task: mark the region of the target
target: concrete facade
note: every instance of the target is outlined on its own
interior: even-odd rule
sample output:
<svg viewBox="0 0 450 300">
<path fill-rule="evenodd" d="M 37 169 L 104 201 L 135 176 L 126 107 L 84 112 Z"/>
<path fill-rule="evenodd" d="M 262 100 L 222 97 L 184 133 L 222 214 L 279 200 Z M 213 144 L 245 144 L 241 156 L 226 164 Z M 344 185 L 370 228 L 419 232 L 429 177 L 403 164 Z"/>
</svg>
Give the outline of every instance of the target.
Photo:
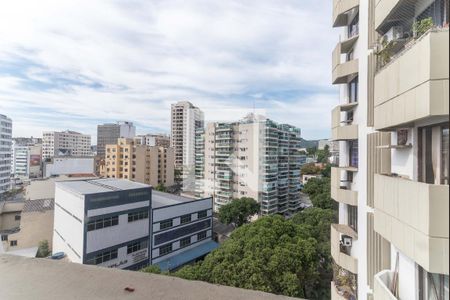
<svg viewBox="0 0 450 300">
<path fill-rule="evenodd" d="M 43 132 L 43 139 L 42 152 L 43 160 L 49 159 L 56 156 L 76 156 L 80 157 L 85 156 L 91 156 L 91 136 L 72 131 L 66 130 L 68 131 L 58 132 L 54 131 L 50 132 Z"/>
<path fill-rule="evenodd" d="M 124 121 L 120 121 L 116 123 L 101 124 L 97 126 L 97 154 L 101 159 L 105 159 L 105 146 L 108 144 L 113 144 L 117 143 L 117 138 L 134 138 L 136 134 L 136 128 L 132 122 Z"/>
<path fill-rule="evenodd" d="M 0 114 L 0 194 L 4 193 L 5 191 L 9 190 L 10 186 L 11 162 L 12 133 L 12 120 L 6 116 Z"/>
</svg>

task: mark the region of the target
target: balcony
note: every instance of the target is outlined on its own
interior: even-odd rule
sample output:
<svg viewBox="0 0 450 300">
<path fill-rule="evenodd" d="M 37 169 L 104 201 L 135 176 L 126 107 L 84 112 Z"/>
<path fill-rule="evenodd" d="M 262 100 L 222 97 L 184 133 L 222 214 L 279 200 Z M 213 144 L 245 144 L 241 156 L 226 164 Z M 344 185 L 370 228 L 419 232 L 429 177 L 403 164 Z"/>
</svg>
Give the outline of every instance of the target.
<svg viewBox="0 0 450 300">
<path fill-rule="evenodd" d="M 397 300 L 398 298 L 393 295 L 389 288 L 390 285 L 393 277 L 394 273 L 388 270 L 385 270 L 375 275 L 375 277 L 373 295 L 374 299 L 381 300 Z"/>
<path fill-rule="evenodd" d="M 378 0 L 374 2 L 376 2 L 375 11 L 375 28 L 379 28 L 383 23 L 388 23 L 389 16 L 393 13 L 394 9 L 400 1 L 401 0 Z"/>
<path fill-rule="evenodd" d="M 358 73 L 359 64 L 357 59 L 353 59 L 345 62 L 341 62 L 341 54 L 345 53 L 344 50 L 348 51 L 348 45 L 353 45 L 349 41 L 345 41 L 347 42 L 343 44 L 339 42 L 333 51 L 332 58 L 332 84 L 341 84 L 350 82 Z"/>
<path fill-rule="evenodd" d="M 352 183 L 341 180 L 341 172 L 343 171 L 354 170 L 349 168 L 337 168 L 335 167 L 331 169 L 331 198 L 338 202 L 354 206 L 358 206 L 358 192 L 350 189 Z"/>
<path fill-rule="evenodd" d="M 359 0 L 333 0 L 333 27 L 336 27 L 345 26 L 348 24 L 348 20 L 347 15 L 349 11 L 359 6 Z"/>
<path fill-rule="evenodd" d="M 349 254 L 349 250 L 345 250 L 345 253 L 342 245 L 341 247 L 341 236 L 346 235 L 350 237 L 354 240 L 357 240 L 357 235 L 355 231 L 347 225 L 339 224 L 331 224 L 331 254 L 334 260 L 337 265 L 354 274 L 357 274 L 358 270 L 358 259 L 353 257 Z"/>
<path fill-rule="evenodd" d="M 449 114 L 449 41 L 448 29 L 444 30 L 434 29 L 425 34 L 393 59 L 388 65 L 383 68 L 375 75 L 374 110 L 374 125 L 377 130 L 386 130 L 410 124 L 418 120 L 422 120 L 436 116 L 444 116 Z"/>
<path fill-rule="evenodd" d="M 449 220 L 448 216 L 449 206 L 449 185 L 437 185 L 418 182 L 402 178 L 376 174 L 374 180 L 374 188 L 376 192 L 374 196 L 375 213 L 374 218 L 374 229 L 406 255 L 418 263 L 427 271 L 433 273 L 449 274 Z"/>
<path fill-rule="evenodd" d="M 347 121 L 341 121 L 341 112 L 343 111 L 350 110 L 350 107 L 354 108 L 355 103 L 351 103 L 353 104 L 340 105 L 333 109 L 332 114 L 332 140 L 337 141 L 354 140 L 358 139 L 358 125 L 354 124 L 351 124 L 351 120 Z"/>
</svg>

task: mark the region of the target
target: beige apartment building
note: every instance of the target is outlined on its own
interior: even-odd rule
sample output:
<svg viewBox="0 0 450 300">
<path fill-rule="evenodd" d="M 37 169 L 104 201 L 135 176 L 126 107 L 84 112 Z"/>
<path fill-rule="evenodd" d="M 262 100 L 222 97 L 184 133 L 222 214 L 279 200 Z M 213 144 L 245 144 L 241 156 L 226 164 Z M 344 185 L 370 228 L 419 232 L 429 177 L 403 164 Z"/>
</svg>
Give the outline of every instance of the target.
<svg viewBox="0 0 450 300">
<path fill-rule="evenodd" d="M 72 131 L 66 130 L 68 131 L 58 132 L 54 131 L 48 132 L 43 132 L 42 155 L 42 159 L 45 160 L 51 158 L 55 156 L 92 156 L 91 147 L 91 136 Z"/>
<path fill-rule="evenodd" d="M 106 145 L 106 155 L 104 171 L 104 176 L 108 178 L 121 178 L 151 185 L 155 187 L 160 184 L 171 187 L 174 183 L 174 150 L 170 147 L 168 148 L 155 146 L 141 145 L 139 139 L 134 140 L 132 139 L 119 138 L 117 144 L 113 145 Z"/>
<path fill-rule="evenodd" d="M 214 196 L 214 207 L 216 211 L 222 206 L 237 198 L 250 197 L 261 203 L 261 214 L 272 214 L 276 213 L 289 214 L 296 211 L 300 205 L 300 157 L 297 152 L 300 141 L 300 129 L 286 124 L 278 124 L 261 116 L 250 114 L 241 121 L 232 123 L 209 123 L 200 139 L 204 141 L 204 159 L 201 163 L 205 166 L 202 171 L 197 173 L 203 175 L 203 180 L 198 175 L 197 180 L 202 182 L 196 185 L 202 188 L 204 194 L 196 193 L 200 197 Z"/>
<path fill-rule="evenodd" d="M 339 40 L 333 52 L 332 83 L 340 86 L 340 103 L 332 112 L 332 139 L 339 142 L 339 165 L 333 168 L 331 174 L 331 198 L 339 204 L 339 223 L 331 225 L 331 253 L 335 264 L 334 279 L 331 285 L 332 299 L 409 299 L 414 300 L 449 299 L 449 75 L 449 0 L 333 0 L 333 27 L 340 28 Z"/>
</svg>

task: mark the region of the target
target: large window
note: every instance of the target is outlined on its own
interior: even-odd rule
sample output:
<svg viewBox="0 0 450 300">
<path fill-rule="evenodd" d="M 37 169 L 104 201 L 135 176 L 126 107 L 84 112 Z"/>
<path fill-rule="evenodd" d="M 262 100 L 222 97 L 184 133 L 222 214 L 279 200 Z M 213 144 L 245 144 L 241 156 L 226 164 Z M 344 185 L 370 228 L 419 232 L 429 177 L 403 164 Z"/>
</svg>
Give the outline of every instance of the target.
<svg viewBox="0 0 450 300">
<path fill-rule="evenodd" d="M 359 78 L 357 77 L 354 79 L 349 83 L 348 84 L 348 93 L 349 101 L 347 102 L 351 103 L 358 102 L 358 84 Z"/>
<path fill-rule="evenodd" d="M 449 179 L 448 175 L 449 171 L 449 128 L 448 123 L 419 128 L 418 135 L 418 181 L 430 184 L 449 184 Z"/>
<path fill-rule="evenodd" d="M 185 224 L 191 222 L 191 214 L 187 214 L 189 215 L 185 215 L 181 216 L 180 221 L 181 224 Z"/>
<path fill-rule="evenodd" d="M 96 265 L 112 260 L 117 258 L 118 256 L 118 252 L 116 248 L 115 250 L 107 251 L 106 251 L 95 256 L 94 260 L 93 261 Z"/>
<path fill-rule="evenodd" d="M 132 243 L 128 245 L 127 246 L 127 254 L 130 254 L 138 251 L 142 249 L 146 249 L 147 247 L 147 242 L 145 239 L 144 241 L 136 242 Z"/>
<path fill-rule="evenodd" d="M 118 225 L 119 223 L 118 216 L 111 216 L 113 217 L 109 217 L 97 220 L 91 221 L 88 223 L 87 227 L 87 231 L 91 231 L 109 227 Z"/>
<path fill-rule="evenodd" d="M 159 248 L 159 256 L 165 255 L 171 252 L 172 252 L 172 243 L 164 245 Z"/>
<path fill-rule="evenodd" d="M 419 300 L 449 300 L 449 276 L 441 274 L 429 273 L 422 268 L 423 267 L 418 266 L 419 290 Z"/>
<path fill-rule="evenodd" d="M 187 237 L 180 240 L 180 248 L 183 248 L 189 246 L 191 243 L 191 237 Z"/>
<path fill-rule="evenodd" d="M 172 227 L 173 225 L 173 220 L 171 219 L 169 220 L 165 220 L 160 222 L 160 230 Z"/>
<path fill-rule="evenodd" d="M 133 213 L 128 214 L 128 222 L 132 222 L 145 219 L 148 219 L 148 210 L 143 210 L 145 211 L 141 211 Z"/>
<path fill-rule="evenodd" d="M 358 141 L 356 140 L 352 140 L 354 141 L 349 141 L 349 166 L 351 166 L 357 168 L 358 168 Z"/>
<path fill-rule="evenodd" d="M 359 34 L 359 14 L 357 14 L 348 26 L 348 38 L 350 38 L 358 34 Z"/>
<path fill-rule="evenodd" d="M 349 226 L 354 230 L 357 232 L 357 231 L 358 211 L 356 206 L 347 205 L 347 209 L 348 225 Z"/>
</svg>

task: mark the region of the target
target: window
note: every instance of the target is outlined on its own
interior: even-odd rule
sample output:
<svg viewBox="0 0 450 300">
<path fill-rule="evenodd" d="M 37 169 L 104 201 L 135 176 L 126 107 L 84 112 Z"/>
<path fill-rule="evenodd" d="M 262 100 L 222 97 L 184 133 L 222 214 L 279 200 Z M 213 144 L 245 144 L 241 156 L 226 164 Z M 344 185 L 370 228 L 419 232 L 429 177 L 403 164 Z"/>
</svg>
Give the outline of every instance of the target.
<svg viewBox="0 0 450 300">
<path fill-rule="evenodd" d="M 154 241 L 156 245 L 161 245 L 167 243 L 167 242 L 176 240 L 191 234 L 195 232 L 198 232 L 203 230 L 207 230 L 211 228 L 211 219 L 204 219 L 204 220 L 191 224 L 177 228 L 173 230 L 168 230 L 164 232 L 155 235 Z"/>
<path fill-rule="evenodd" d="M 118 252 L 116 248 L 115 250 L 107 251 L 104 252 L 96 256 L 95 256 L 94 260 L 96 265 L 112 260 L 117 258 L 118 256 Z"/>
<path fill-rule="evenodd" d="M 173 225 L 173 220 L 171 219 L 169 220 L 165 220 L 160 222 L 160 230 L 172 227 Z"/>
<path fill-rule="evenodd" d="M 430 184 L 449 184 L 448 173 L 449 151 L 448 147 L 449 141 L 449 127 L 448 123 L 445 123 L 432 126 L 419 128 L 418 133 L 418 181 Z"/>
<path fill-rule="evenodd" d="M 349 156 L 350 162 L 349 160 L 349 165 L 353 167 L 358 168 L 358 140 L 354 140 L 349 142 Z"/>
<path fill-rule="evenodd" d="M 1 235 L 1 241 L 7 241 L 8 240 L 8 236 L 6 235 Z"/>
<path fill-rule="evenodd" d="M 199 241 L 205 239 L 206 239 L 207 235 L 207 233 L 208 232 L 204 231 L 197 234 L 197 240 Z"/>
<path fill-rule="evenodd" d="M 186 237 L 188 238 L 184 238 L 180 240 L 180 248 L 183 248 L 189 246 L 191 243 L 191 237 Z"/>
<path fill-rule="evenodd" d="M 138 251 L 142 249 L 146 249 L 147 247 L 147 241 L 145 240 L 140 242 L 135 242 L 131 244 L 127 245 L 127 254 L 130 254 Z"/>
<path fill-rule="evenodd" d="M 15 215 L 15 221 L 20 221 L 21 219 L 21 215 Z"/>
<path fill-rule="evenodd" d="M 441 274 L 429 273 L 422 268 L 423 267 L 418 266 L 419 293 L 419 300 L 432 300 L 449 299 L 449 276 Z"/>
<path fill-rule="evenodd" d="M 198 212 L 198 219 L 205 218 L 207 217 L 207 210 L 203 210 L 203 211 Z"/>
<path fill-rule="evenodd" d="M 17 246 L 17 240 L 11 240 L 10 242 L 10 246 L 13 247 L 13 246 Z"/>
<path fill-rule="evenodd" d="M 189 214 L 187 215 L 181 216 L 180 221 L 181 224 L 185 224 L 191 222 L 191 214 Z"/>
<path fill-rule="evenodd" d="M 171 252 L 172 252 L 172 243 L 164 245 L 159 248 L 159 256 L 165 255 Z"/>
<path fill-rule="evenodd" d="M 105 228 L 118 225 L 119 223 L 118 216 L 112 216 L 114 217 L 109 217 L 92 221 L 90 221 L 87 225 L 87 231 L 91 231 Z"/>
<path fill-rule="evenodd" d="M 357 232 L 357 223 L 358 219 L 357 217 L 358 213 L 357 208 L 356 206 L 347 205 L 347 210 L 348 224 L 351 228 Z"/>
<path fill-rule="evenodd" d="M 358 34 L 359 34 L 359 14 L 357 14 L 348 26 L 348 38 L 350 38 Z"/>
<path fill-rule="evenodd" d="M 355 79 L 354 79 L 349 83 L 348 84 L 348 95 L 349 103 L 353 103 L 358 102 L 358 86 L 359 80 L 357 76 Z"/>
<path fill-rule="evenodd" d="M 140 220 L 147 219 L 148 217 L 148 210 L 144 210 L 146 211 L 142 211 L 128 214 L 128 222 L 132 222 Z"/>
</svg>

